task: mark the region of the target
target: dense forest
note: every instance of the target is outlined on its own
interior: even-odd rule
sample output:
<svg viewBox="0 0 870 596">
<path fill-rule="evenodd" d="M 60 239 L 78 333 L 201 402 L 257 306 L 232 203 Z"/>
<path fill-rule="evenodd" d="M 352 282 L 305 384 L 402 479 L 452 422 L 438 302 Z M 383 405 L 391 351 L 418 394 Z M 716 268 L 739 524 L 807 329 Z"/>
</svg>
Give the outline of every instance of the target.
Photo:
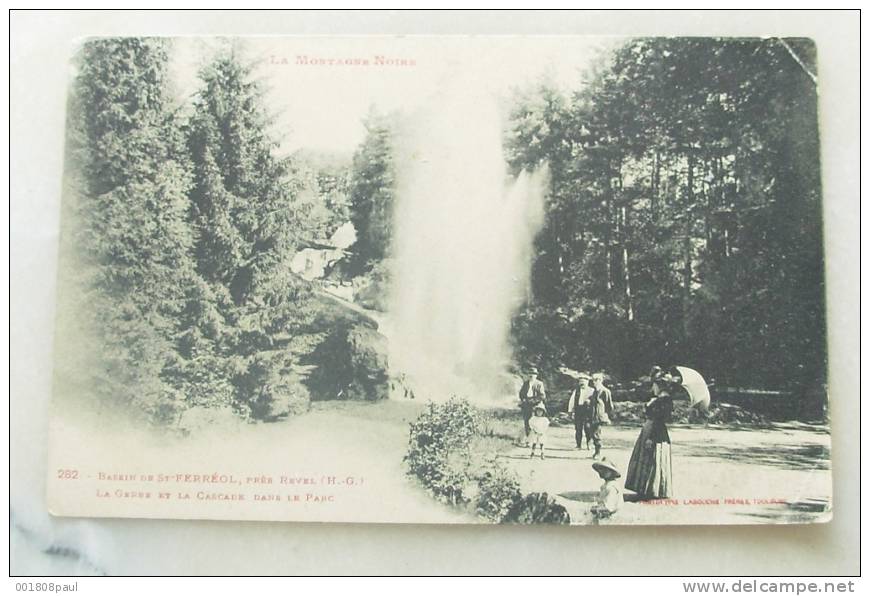
<svg viewBox="0 0 870 596">
<path fill-rule="evenodd" d="M 799 391 L 813 401 L 822 395 L 826 367 L 820 173 L 813 44 L 805 40 L 695 39 L 629 40 L 580 80 L 574 94 L 542 84 L 518 94 L 505 134 L 506 159 L 513 173 L 549 164 L 545 226 L 537 238 L 530 297 L 511 323 L 517 359 L 551 371 L 560 366 L 606 370 L 618 378 L 635 378 L 654 364 L 690 364 L 724 384 Z M 217 52 L 201 70 L 195 99 L 186 103 L 174 98 L 169 70 L 171 40 L 128 38 L 87 40 L 77 57 L 68 121 L 67 216 L 64 250 L 85 337 L 76 337 L 82 351 L 96 354 L 96 366 L 76 363 L 75 380 L 106 400 L 134 406 L 156 422 L 170 422 L 193 406 L 226 408 L 246 418 L 265 419 L 307 408 L 308 394 L 299 380 L 299 363 L 325 339 L 324 318 L 314 287 L 289 271 L 288 262 L 304 243 L 328 236 L 345 221 L 353 221 L 357 236 L 347 274 L 387 282 L 394 190 L 392 119 L 373 111 L 366 120 L 366 137 L 348 162 L 302 153 L 282 157 L 255 68 L 230 47 Z"/>
<path fill-rule="evenodd" d="M 513 330 L 521 355 L 551 368 L 563 364 L 580 368 L 602 368 L 621 378 L 641 376 L 654 363 L 688 363 L 724 385 L 798 391 L 809 400 L 821 399 L 826 376 L 825 306 L 817 106 L 814 45 L 807 39 L 637 39 L 624 44 L 569 97 L 543 85 L 523 95 L 512 113 L 507 157 L 515 172 L 547 161 L 551 173 L 546 226 L 538 238 L 533 274 L 533 298 L 515 318 Z"/>
<path fill-rule="evenodd" d="M 199 73 L 200 87 L 192 103 L 184 106 L 173 97 L 169 71 L 171 40 L 152 38 L 90 39 L 79 52 L 68 118 L 68 207 L 71 233 L 64 237 L 64 254 L 75 273 L 68 296 L 77 296 L 81 335 L 75 338 L 78 350 L 97 354 L 96 361 L 72 371 L 70 377 L 107 402 L 131 405 L 159 424 L 176 421 L 180 413 L 192 407 L 226 408 L 248 419 L 303 411 L 309 398 L 294 369 L 312 337 L 309 326 L 317 311 L 311 286 L 291 273 L 287 263 L 302 242 L 327 235 L 348 218 L 348 168 L 321 160 L 278 156 L 279 140 L 270 133 L 271 123 L 253 67 L 231 47 L 219 51 Z"/>
</svg>

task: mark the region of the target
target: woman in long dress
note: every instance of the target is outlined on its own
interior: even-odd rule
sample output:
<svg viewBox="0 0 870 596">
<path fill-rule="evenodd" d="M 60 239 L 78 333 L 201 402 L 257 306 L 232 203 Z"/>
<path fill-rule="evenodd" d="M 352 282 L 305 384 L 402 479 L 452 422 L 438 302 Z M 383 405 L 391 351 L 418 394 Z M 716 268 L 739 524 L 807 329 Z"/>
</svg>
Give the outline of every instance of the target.
<svg viewBox="0 0 870 596">
<path fill-rule="evenodd" d="M 653 397 L 647 404 L 645 410 L 646 420 L 634 447 L 627 470 L 625 487 L 644 499 L 670 498 L 673 494 L 673 487 L 671 461 L 671 443 L 666 424 L 670 421 L 673 410 L 672 388 L 670 383 L 662 378 L 653 383 Z"/>
</svg>

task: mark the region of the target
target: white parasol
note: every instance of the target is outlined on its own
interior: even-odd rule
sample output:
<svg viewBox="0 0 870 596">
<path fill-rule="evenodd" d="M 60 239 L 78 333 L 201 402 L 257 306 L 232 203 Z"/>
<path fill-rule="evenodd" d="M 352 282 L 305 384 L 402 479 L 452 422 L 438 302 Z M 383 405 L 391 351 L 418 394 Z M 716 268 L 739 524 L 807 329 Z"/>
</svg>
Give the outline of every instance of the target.
<svg viewBox="0 0 870 596">
<path fill-rule="evenodd" d="M 689 397 L 691 406 L 696 406 L 702 411 L 706 412 L 709 408 L 711 398 L 707 383 L 700 373 L 693 369 L 681 366 L 676 366 L 672 368 L 679 374 L 681 386 L 685 389 Z"/>
<path fill-rule="evenodd" d="M 575 379 L 580 379 L 581 373 L 577 371 L 564 366 L 558 368 L 559 372 L 565 375 Z"/>
</svg>

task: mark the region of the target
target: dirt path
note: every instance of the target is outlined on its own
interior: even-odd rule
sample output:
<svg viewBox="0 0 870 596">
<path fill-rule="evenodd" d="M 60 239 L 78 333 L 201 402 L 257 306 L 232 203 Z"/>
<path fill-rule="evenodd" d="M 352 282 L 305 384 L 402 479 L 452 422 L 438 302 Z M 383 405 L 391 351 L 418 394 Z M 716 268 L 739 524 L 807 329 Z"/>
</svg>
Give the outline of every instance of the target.
<svg viewBox="0 0 870 596">
<path fill-rule="evenodd" d="M 408 424 L 420 414 L 423 404 L 385 401 L 377 403 L 317 402 L 307 414 L 279 422 L 266 424 L 227 423 L 209 427 L 185 437 L 151 433 L 119 426 L 96 433 L 91 425 L 57 424 L 52 436 L 65 448 L 55 450 L 51 469 L 79 469 L 82 481 L 58 486 L 57 494 L 63 495 L 52 511 L 69 514 L 102 516 L 285 521 L 456 523 L 481 520 L 433 500 L 405 471 L 402 458 L 407 449 Z M 171 494 L 167 499 L 156 499 L 157 490 Z"/>
<path fill-rule="evenodd" d="M 334 475 L 341 476 L 345 474 L 364 477 L 364 485 L 344 491 L 342 506 L 325 514 L 329 520 L 423 523 L 456 523 L 481 522 L 477 518 L 436 501 L 413 479 L 406 474 L 402 458 L 407 449 L 408 426 L 421 412 L 423 404 L 384 401 L 376 404 L 353 402 L 322 402 L 315 405 L 315 409 L 304 416 L 271 426 L 285 437 L 283 441 L 288 447 L 291 442 L 298 447 L 297 456 L 288 458 L 299 469 L 328 466 L 336 470 Z M 265 444 L 274 439 L 263 437 Z"/>
<path fill-rule="evenodd" d="M 626 501 L 621 510 L 609 523 L 628 524 L 678 523 L 683 524 L 735 524 L 824 521 L 832 493 L 830 473 L 830 436 L 824 428 L 795 423 L 769 430 L 690 427 L 671 427 L 670 432 L 672 443 L 675 497 L 665 503 L 645 503 Z M 547 460 L 529 459 L 528 449 L 517 447 L 501 458 L 519 474 L 524 490 L 547 492 L 567 508 L 574 523 L 591 523 L 588 513 L 602 482 L 592 468 L 592 451 L 574 449 L 574 426 L 552 426 L 548 438 Z M 639 427 L 612 426 L 603 428 L 603 454 L 625 472 Z M 632 492 L 626 491 L 625 499 L 632 499 Z"/>
</svg>

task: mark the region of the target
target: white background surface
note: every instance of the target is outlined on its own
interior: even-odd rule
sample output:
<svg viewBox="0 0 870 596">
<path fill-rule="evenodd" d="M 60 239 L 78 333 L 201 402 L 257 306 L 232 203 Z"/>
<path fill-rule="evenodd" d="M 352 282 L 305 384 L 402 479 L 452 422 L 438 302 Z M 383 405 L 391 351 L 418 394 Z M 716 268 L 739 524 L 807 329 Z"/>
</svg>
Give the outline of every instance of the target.
<svg viewBox="0 0 870 596">
<path fill-rule="evenodd" d="M 158 13 L 14 12 L 11 17 L 10 172 L 10 450 L 11 573 L 35 575 L 98 572 L 113 574 L 577 574 L 834 575 L 858 573 L 858 458 L 859 454 L 858 259 L 859 232 L 858 17 L 856 13 L 754 12 L 712 13 L 420 13 Z M 698 527 L 469 527 L 53 519 L 44 510 L 46 408 L 51 393 L 52 331 L 56 269 L 56 251 L 69 52 L 73 38 L 88 35 L 330 34 L 401 33 L 558 34 L 808 36 L 818 45 L 827 267 L 830 379 L 835 494 L 833 523 L 818 526 Z M 44 555 L 46 548 L 61 554 Z"/>
</svg>

